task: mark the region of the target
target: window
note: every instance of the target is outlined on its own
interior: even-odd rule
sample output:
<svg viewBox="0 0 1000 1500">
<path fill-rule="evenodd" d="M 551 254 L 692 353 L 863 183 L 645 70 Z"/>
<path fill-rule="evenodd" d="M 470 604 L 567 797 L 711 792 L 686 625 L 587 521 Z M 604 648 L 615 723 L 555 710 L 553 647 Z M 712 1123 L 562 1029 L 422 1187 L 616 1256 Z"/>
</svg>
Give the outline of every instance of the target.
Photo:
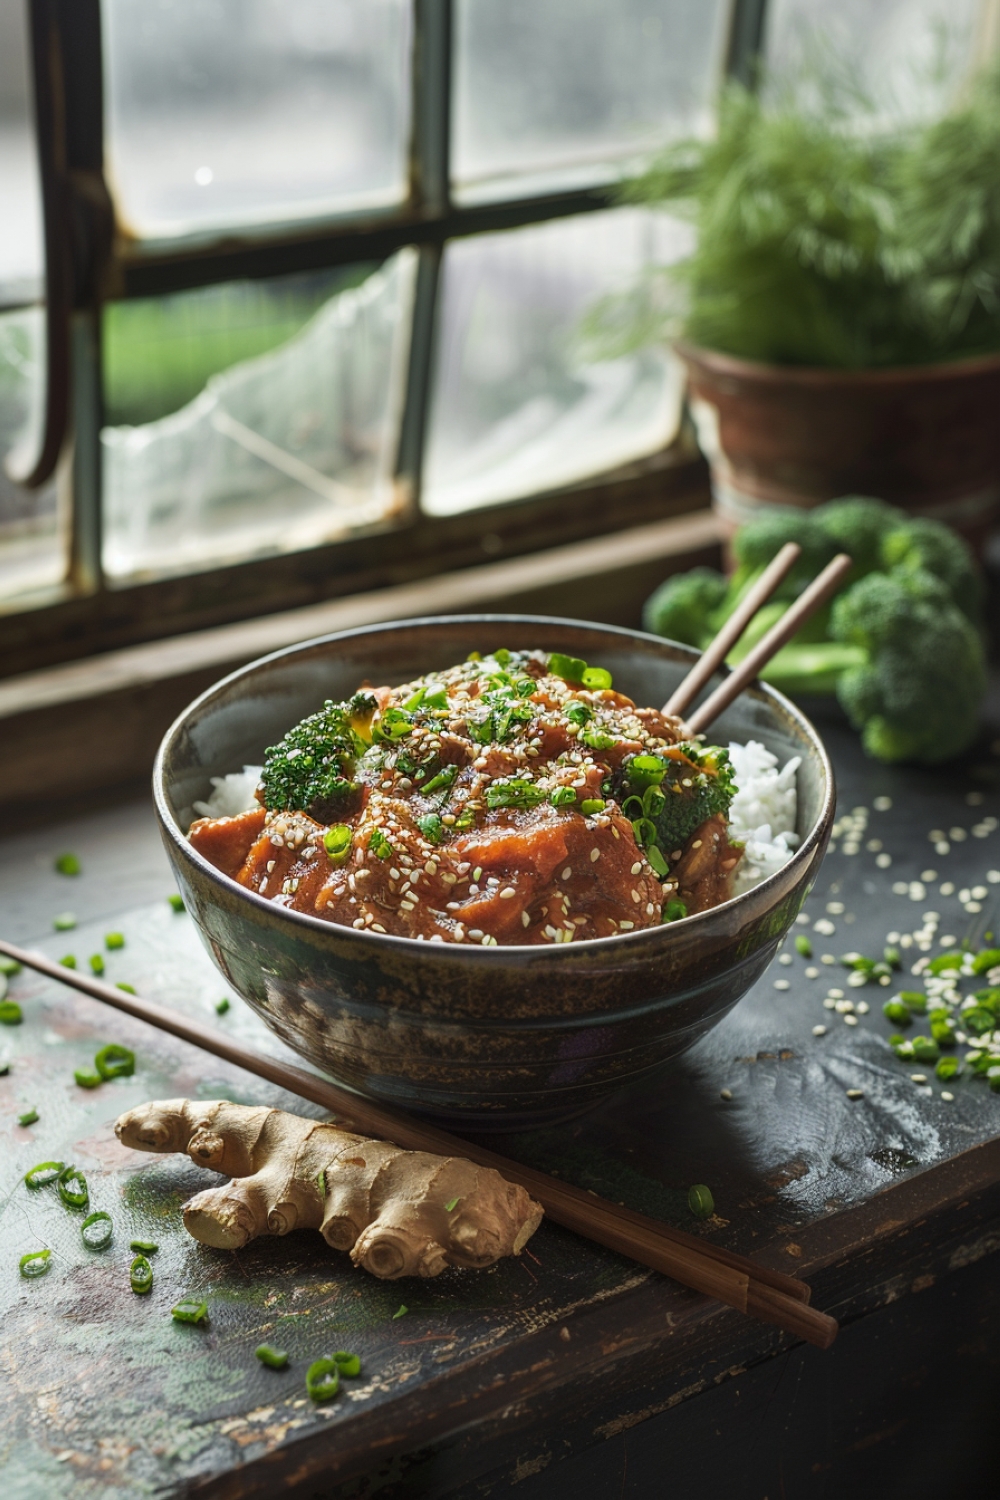
<svg viewBox="0 0 1000 1500">
<path fill-rule="evenodd" d="M 498 548 L 514 552 L 597 533 L 692 502 L 696 461 L 677 437 L 682 412 L 679 373 L 665 349 L 596 361 L 578 337 L 583 311 L 650 263 L 683 253 L 684 231 L 663 216 L 616 204 L 615 186 L 657 142 L 711 126 L 713 100 L 726 70 L 748 78 L 765 29 L 763 0 L 103 0 L 0 0 L 0 213 L 9 229 L 0 243 L 0 612 L 0 673 L 459 566 Z M 812 3 L 773 0 L 772 50 L 781 59 Z M 931 0 L 893 0 L 871 48 L 891 47 L 905 11 L 931 26 Z M 600 499 L 605 478 L 616 496 L 614 509 Z"/>
</svg>

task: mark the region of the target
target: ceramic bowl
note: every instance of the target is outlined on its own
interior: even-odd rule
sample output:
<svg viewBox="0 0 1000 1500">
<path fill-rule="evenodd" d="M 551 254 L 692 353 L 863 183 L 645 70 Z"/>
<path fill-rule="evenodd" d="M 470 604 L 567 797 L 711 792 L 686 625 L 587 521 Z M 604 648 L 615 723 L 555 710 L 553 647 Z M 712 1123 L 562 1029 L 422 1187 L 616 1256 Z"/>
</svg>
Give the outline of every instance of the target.
<svg viewBox="0 0 1000 1500">
<path fill-rule="evenodd" d="M 154 772 L 155 801 L 163 835 L 183 898 L 213 959 L 231 985 L 281 1039 L 337 1081 L 372 1097 L 458 1129 L 521 1128 L 577 1114 L 620 1088 L 657 1073 L 715 1025 L 764 972 L 815 879 L 829 836 L 834 804 L 833 774 L 822 743 L 810 723 L 781 695 L 760 685 L 744 692 L 711 731 L 713 740 L 760 740 L 784 762 L 798 754 L 799 847 L 785 867 L 758 887 L 710 911 L 655 929 L 568 945 L 488 947 L 434 944 L 349 928 L 273 905 L 217 871 L 186 840 L 194 800 L 208 797 L 209 778 L 261 762 L 264 750 L 325 699 L 347 697 L 363 681 L 395 684 L 499 647 L 558 650 L 611 669 L 616 687 L 644 706 L 664 703 L 696 655 L 690 649 L 638 632 L 546 617 L 467 616 L 411 620 L 339 633 L 275 653 L 236 672 L 197 698 L 176 721 L 161 744 Z"/>
</svg>

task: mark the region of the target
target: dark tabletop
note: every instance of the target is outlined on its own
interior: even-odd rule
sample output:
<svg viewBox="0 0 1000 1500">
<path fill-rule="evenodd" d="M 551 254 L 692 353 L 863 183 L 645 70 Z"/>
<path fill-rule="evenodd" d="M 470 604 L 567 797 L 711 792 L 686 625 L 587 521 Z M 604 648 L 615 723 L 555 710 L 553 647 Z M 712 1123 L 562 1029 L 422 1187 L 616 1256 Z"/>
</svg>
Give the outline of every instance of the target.
<svg viewBox="0 0 1000 1500">
<path fill-rule="evenodd" d="M 388 1494 L 414 1457 L 457 1442 L 469 1483 L 508 1445 L 557 1429 L 568 1453 L 635 1425 L 789 1346 L 788 1338 L 545 1223 L 522 1256 L 480 1273 L 449 1272 L 429 1282 L 380 1283 L 308 1233 L 257 1242 L 237 1254 L 212 1251 L 187 1237 L 178 1208 L 211 1178 L 180 1157 L 152 1158 L 121 1149 L 111 1127 L 119 1112 L 153 1097 L 222 1097 L 314 1111 L 260 1081 L 26 972 L 10 981 L 25 1021 L 0 1032 L 11 1070 L 0 1081 L 4 1162 L 2 1456 L 5 1498 L 61 1493 L 70 1480 L 80 1496 L 268 1495 L 291 1483 L 311 1494 Z M 849 988 L 840 958 L 848 949 L 879 957 L 889 934 L 912 935 L 936 923 L 935 940 L 977 941 L 1000 920 L 1000 757 L 985 743 L 961 770 L 889 770 L 865 760 L 847 727 L 832 713 L 821 724 L 837 765 L 839 796 L 835 841 L 796 932 L 813 943 L 811 963 L 787 942 L 785 954 L 728 1018 L 663 1078 L 570 1125 L 503 1138 L 499 1150 L 811 1281 L 816 1305 L 850 1323 L 993 1250 L 1000 1230 L 1000 1100 L 981 1079 L 941 1084 L 930 1069 L 896 1060 L 881 1005 L 894 988 Z M 168 905 L 171 884 L 144 799 L 7 836 L 0 866 L 4 935 L 54 956 L 104 954 L 108 976 L 272 1052 L 289 1055 L 238 1001 L 220 1018 L 214 1004 L 226 991 L 187 918 Z M 76 1162 L 88 1175 L 92 1208 L 108 1209 L 116 1226 L 111 1248 L 88 1252 L 75 1215 L 48 1189 L 30 1193 L 21 1175 L 48 1158 Z M 333 1348 L 357 1351 L 363 1371 L 334 1402 L 316 1408 L 303 1389 L 306 1363 Z M 136 1074 L 85 1092 L 72 1078 L 107 1040 L 135 1048 Z M 153 1292 L 134 1296 L 128 1276 L 133 1235 L 158 1241 Z M 191 1293 L 209 1303 L 207 1327 L 174 1324 L 169 1308 Z M 18 1257 L 44 1244 L 53 1250 L 48 1275 L 29 1282 L 18 1276 Z M 711 1186 L 717 1212 L 702 1224 L 689 1216 L 686 1191 L 695 1182 Z M 264 1338 L 291 1351 L 289 1370 L 266 1370 L 252 1352 Z M 69 847 L 82 857 L 79 877 L 55 875 L 52 859 Z M 52 917 L 69 909 L 81 920 L 74 931 L 52 933 Z M 831 987 L 868 1013 L 824 1008 Z M 109 930 L 125 935 L 121 951 L 104 950 Z M 41 1118 L 25 1129 L 16 1116 L 33 1105 Z"/>
</svg>

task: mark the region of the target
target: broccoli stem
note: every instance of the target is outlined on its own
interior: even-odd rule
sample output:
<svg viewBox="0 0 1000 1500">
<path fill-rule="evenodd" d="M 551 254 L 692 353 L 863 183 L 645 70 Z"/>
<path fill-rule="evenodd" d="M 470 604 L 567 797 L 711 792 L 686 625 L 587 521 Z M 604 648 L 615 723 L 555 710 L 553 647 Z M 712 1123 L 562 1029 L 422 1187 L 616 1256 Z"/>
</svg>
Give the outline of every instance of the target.
<svg viewBox="0 0 1000 1500">
<path fill-rule="evenodd" d="M 836 691 L 841 677 L 845 671 L 867 664 L 869 657 L 863 647 L 841 642 L 826 642 L 813 644 L 790 644 L 777 653 L 760 674 L 763 680 L 780 691 L 792 695 L 804 693 L 818 695 L 833 695 Z"/>
</svg>

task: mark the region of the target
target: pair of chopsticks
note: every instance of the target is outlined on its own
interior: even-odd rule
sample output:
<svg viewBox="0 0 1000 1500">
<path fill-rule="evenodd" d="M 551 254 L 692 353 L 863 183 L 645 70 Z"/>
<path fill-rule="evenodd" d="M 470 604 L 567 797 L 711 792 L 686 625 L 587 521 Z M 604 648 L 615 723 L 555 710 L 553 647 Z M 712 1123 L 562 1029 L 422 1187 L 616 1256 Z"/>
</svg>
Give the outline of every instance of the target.
<svg viewBox="0 0 1000 1500">
<path fill-rule="evenodd" d="M 810 1288 L 794 1278 L 772 1270 L 470 1142 L 347 1091 L 300 1068 L 245 1048 L 197 1021 L 186 1019 L 160 1006 L 1 940 L 0 951 L 18 962 L 212 1054 L 345 1118 L 363 1133 L 391 1140 L 403 1148 L 465 1158 L 498 1171 L 509 1181 L 522 1185 L 553 1221 L 742 1312 L 772 1324 L 820 1348 L 829 1348 L 838 1331 L 837 1321 L 809 1306 Z"/>
<path fill-rule="evenodd" d="M 853 563 L 848 554 L 838 554 L 686 722 L 686 734 L 693 736 L 704 731 L 757 676 L 769 660 L 790 641 L 810 616 L 836 592 Z M 767 602 L 801 555 L 801 549 L 796 543 L 787 543 L 781 549 L 664 706 L 664 715 L 682 716 L 714 673 L 719 669 L 758 611 Z"/>
</svg>

